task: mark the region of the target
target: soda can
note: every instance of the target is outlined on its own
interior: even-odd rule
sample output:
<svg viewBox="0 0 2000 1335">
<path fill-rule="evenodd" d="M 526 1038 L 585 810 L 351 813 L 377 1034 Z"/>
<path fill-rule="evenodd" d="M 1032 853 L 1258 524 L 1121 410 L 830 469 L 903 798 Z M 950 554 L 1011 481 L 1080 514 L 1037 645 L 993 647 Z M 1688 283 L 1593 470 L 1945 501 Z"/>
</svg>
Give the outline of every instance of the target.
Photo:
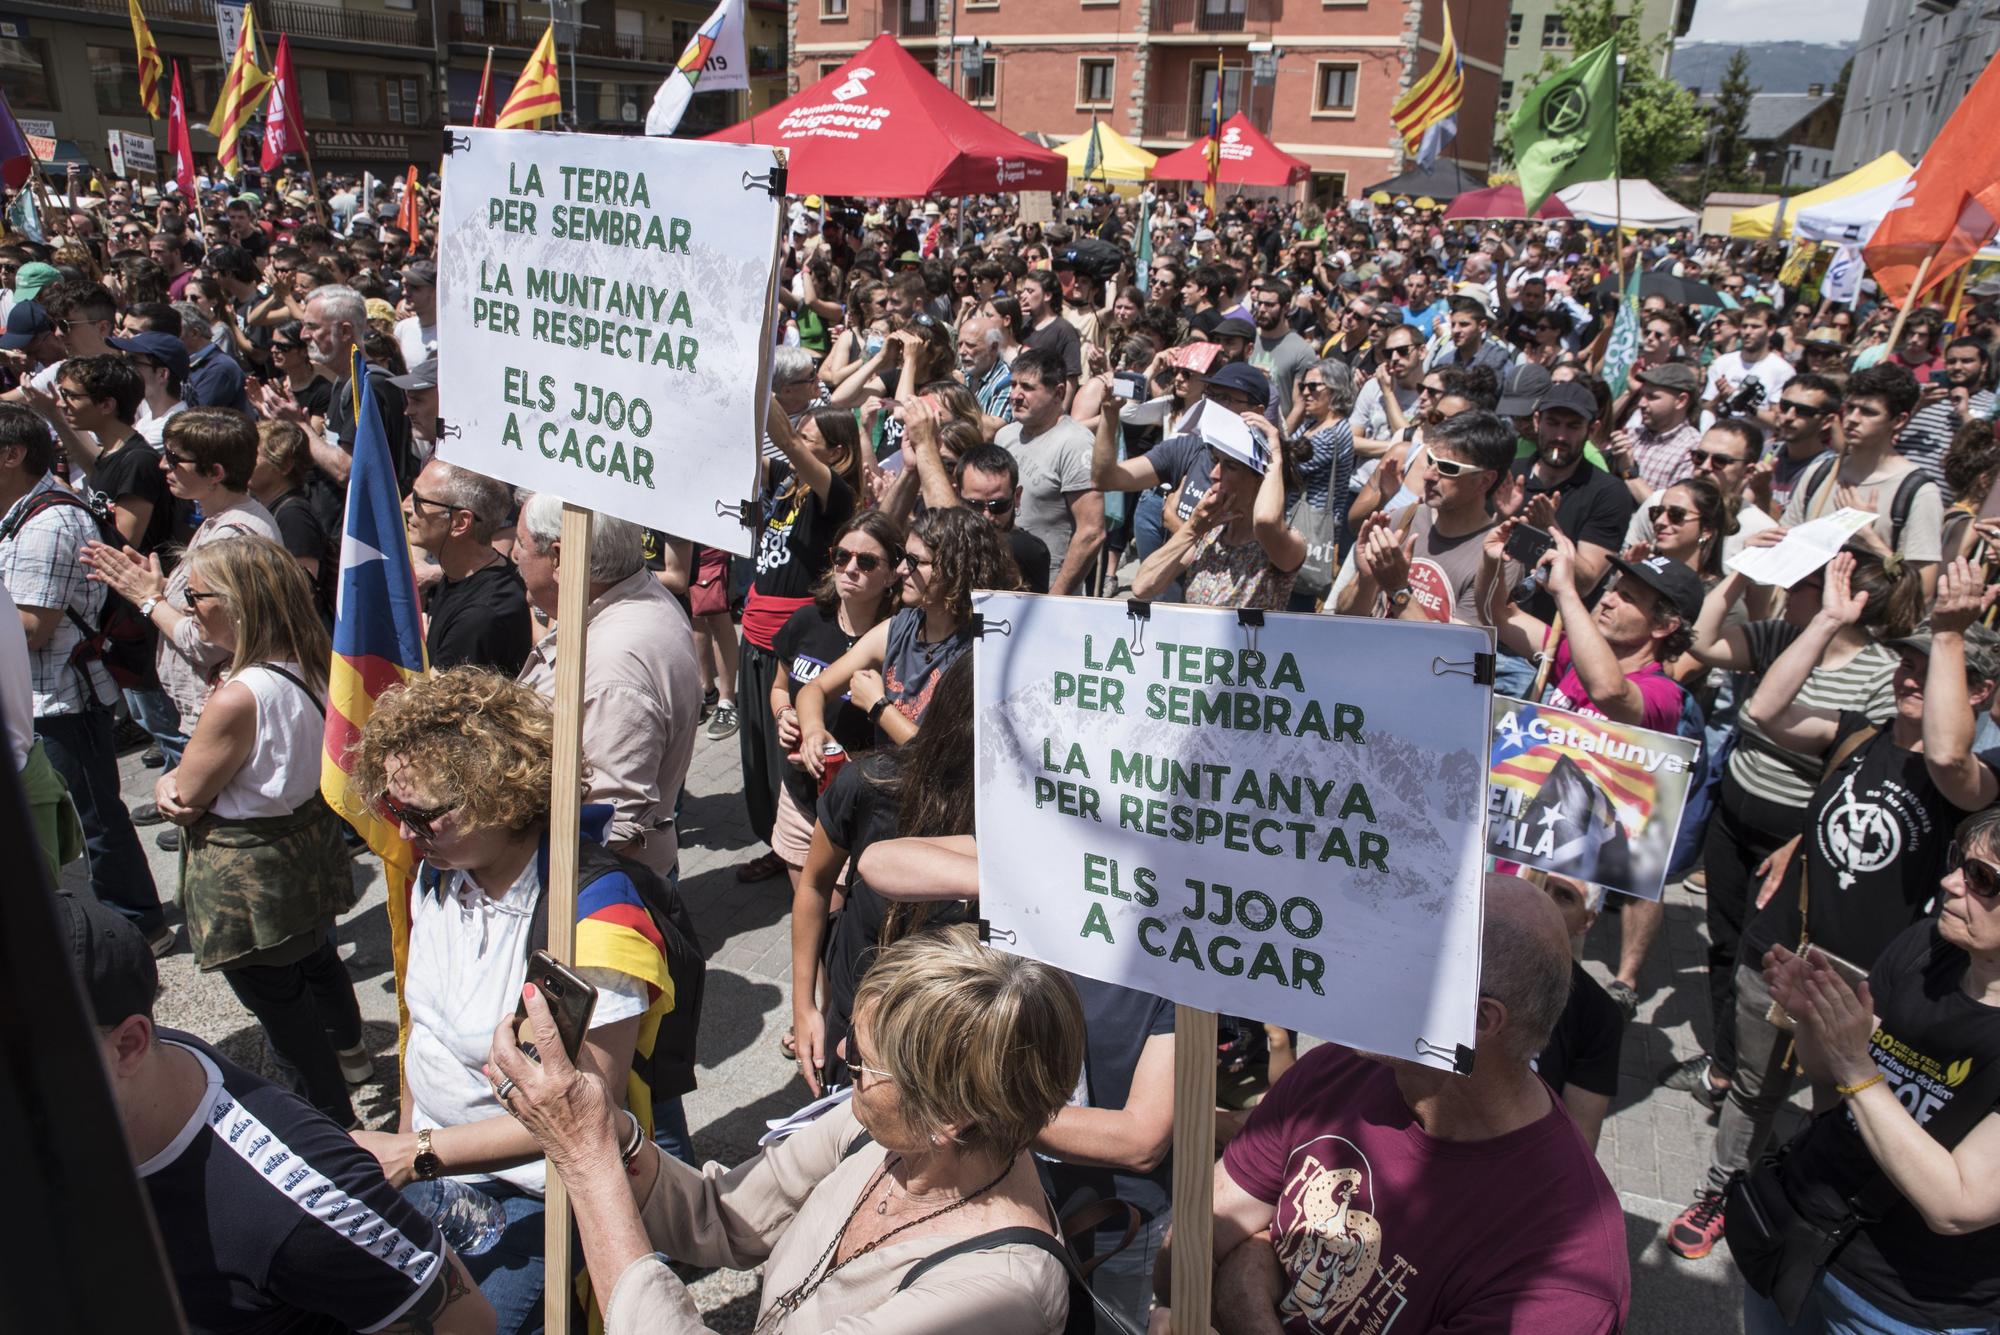
<svg viewBox="0 0 2000 1335">
<path fill-rule="evenodd" d="M 822 795 L 832 783 L 836 775 L 849 758 L 844 746 L 836 741 L 828 740 L 823 747 L 823 767 L 819 780 L 819 791 Z"/>
</svg>

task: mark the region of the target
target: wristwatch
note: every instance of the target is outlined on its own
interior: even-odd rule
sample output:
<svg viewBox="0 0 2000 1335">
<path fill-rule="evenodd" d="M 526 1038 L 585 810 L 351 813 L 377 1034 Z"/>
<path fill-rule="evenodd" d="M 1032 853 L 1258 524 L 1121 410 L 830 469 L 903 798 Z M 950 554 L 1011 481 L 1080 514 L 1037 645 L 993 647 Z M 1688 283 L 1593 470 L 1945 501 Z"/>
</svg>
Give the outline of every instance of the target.
<svg viewBox="0 0 2000 1335">
<path fill-rule="evenodd" d="M 1389 596 L 1389 602 L 1392 610 L 1399 613 L 1408 605 L 1413 595 L 1411 589 L 1407 586 Z"/>
<path fill-rule="evenodd" d="M 419 1131 L 416 1137 L 417 1151 L 413 1160 L 413 1172 L 419 1180 L 432 1180 L 442 1175 L 445 1166 L 432 1147 L 432 1129 L 426 1128 Z"/>
<path fill-rule="evenodd" d="M 881 715 L 888 707 L 890 702 L 885 696 L 867 711 L 867 719 L 871 724 L 877 723 Z"/>
<path fill-rule="evenodd" d="M 138 613 L 145 618 L 150 618 L 154 609 L 162 600 L 160 596 L 156 595 L 147 598 L 138 605 Z"/>
</svg>

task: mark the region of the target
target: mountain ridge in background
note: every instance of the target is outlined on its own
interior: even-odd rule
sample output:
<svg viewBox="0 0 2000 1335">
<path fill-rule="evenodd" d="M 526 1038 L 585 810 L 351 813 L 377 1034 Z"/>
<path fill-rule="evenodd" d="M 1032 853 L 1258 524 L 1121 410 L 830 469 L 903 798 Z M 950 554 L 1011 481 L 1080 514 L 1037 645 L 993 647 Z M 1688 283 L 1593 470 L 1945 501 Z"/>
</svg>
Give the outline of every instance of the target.
<svg viewBox="0 0 2000 1335">
<path fill-rule="evenodd" d="M 1763 93 L 1806 93 L 1812 84 L 1822 84 L 1829 92 L 1838 79 L 1841 68 L 1855 50 L 1856 43 L 1814 43 L 1799 41 L 1752 42 L 1686 41 L 1676 44 L 1670 73 L 1676 82 L 1704 94 L 1715 94 L 1733 52 L 1741 45 L 1749 59 L 1749 82 Z"/>
</svg>

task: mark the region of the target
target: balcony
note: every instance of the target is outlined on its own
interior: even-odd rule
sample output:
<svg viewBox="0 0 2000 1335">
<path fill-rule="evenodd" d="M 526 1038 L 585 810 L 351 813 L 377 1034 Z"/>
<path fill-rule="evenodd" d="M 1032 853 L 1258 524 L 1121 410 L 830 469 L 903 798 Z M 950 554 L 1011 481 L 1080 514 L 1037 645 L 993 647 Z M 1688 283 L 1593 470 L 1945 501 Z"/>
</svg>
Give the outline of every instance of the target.
<svg viewBox="0 0 2000 1335">
<path fill-rule="evenodd" d="M 1142 119 L 1142 136 L 1148 139 L 1199 140 L 1207 134 L 1211 106 L 1197 95 L 1182 99 L 1148 101 Z M 1232 97 L 1224 96 L 1221 121 L 1226 122 L 1240 109 L 1261 132 L 1268 134 L 1270 129 L 1271 105 L 1270 89 L 1258 89 L 1248 103 L 1238 106 Z"/>
<path fill-rule="evenodd" d="M 549 23 L 546 17 L 525 16 L 511 19 L 497 15 L 470 15 L 461 10 L 448 13 L 448 33 L 450 42 L 530 51 L 540 40 Z M 644 38 L 585 27 L 574 35 L 575 49 L 578 57 L 635 61 L 658 65 L 673 65 L 681 55 L 681 46 L 670 39 Z M 572 38 L 559 31 L 558 44 L 566 54 Z"/>
<path fill-rule="evenodd" d="M 275 38 L 280 32 L 305 40 L 350 42 L 420 48 L 433 45 L 427 12 L 407 16 L 358 12 L 327 5 L 279 0 L 260 0 L 256 7 L 260 29 Z M 201 25 L 212 30 L 216 21 L 214 0 L 145 0 L 145 16 L 153 23 Z M 128 17 L 130 8 L 121 0 L 66 0 L 58 7 L 70 13 L 80 12 Z"/>
<path fill-rule="evenodd" d="M 1268 31 L 1277 19 L 1278 0 L 1152 0 L 1151 27 L 1154 33 L 1240 33 Z"/>
<path fill-rule="evenodd" d="M 882 31 L 898 37 L 921 38 L 934 38 L 938 31 L 938 0 L 883 0 L 881 11 Z"/>
<path fill-rule="evenodd" d="M 748 51 L 749 74 L 753 77 L 765 77 L 783 74 L 786 70 L 787 64 L 785 53 L 782 48 L 764 45 L 752 45 Z"/>
</svg>

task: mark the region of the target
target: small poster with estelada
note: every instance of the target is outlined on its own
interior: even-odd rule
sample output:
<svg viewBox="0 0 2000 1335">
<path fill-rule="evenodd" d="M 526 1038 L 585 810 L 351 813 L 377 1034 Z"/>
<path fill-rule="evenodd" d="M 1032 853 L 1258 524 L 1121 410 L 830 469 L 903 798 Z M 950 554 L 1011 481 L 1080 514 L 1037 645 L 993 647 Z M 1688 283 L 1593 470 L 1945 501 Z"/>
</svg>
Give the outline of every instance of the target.
<svg viewBox="0 0 2000 1335">
<path fill-rule="evenodd" d="M 1662 896 L 1676 835 L 1695 775 L 1699 744 L 1692 740 L 1496 695 L 1489 775 L 1487 851 L 1493 857 L 1655 901 Z"/>
</svg>

